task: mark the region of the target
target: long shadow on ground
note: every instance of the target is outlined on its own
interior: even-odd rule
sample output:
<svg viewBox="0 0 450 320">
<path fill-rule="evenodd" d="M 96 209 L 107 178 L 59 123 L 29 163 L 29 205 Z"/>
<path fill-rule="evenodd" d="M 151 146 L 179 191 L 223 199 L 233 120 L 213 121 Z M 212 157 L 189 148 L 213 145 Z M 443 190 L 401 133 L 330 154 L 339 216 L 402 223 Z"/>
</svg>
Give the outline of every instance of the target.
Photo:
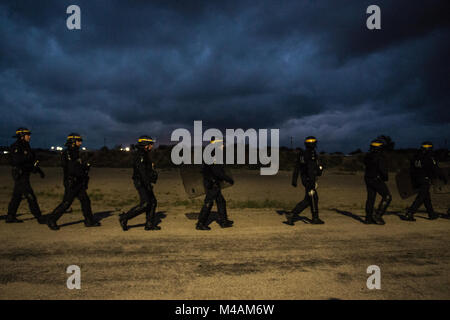
<svg viewBox="0 0 450 320">
<path fill-rule="evenodd" d="M 300 221 L 306 224 L 311 224 L 312 222 L 312 220 L 304 216 L 296 215 L 293 218 L 293 222 L 296 223 L 294 222 Z M 289 213 L 289 211 L 283 210 L 277 210 L 276 213 L 278 213 L 280 215 L 285 215 Z M 287 221 L 282 222 L 286 224 L 287 224 Z"/>
<path fill-rule="evenodd" d="M 209 226 L 212 222 L 216 221 L 218 224 L 217 219 L 218 221 L 218 212 L 216 211 L 211 211 L 211 212 L 207 221 L 207 226 Z M 191 213 L 186 213 L 185 216 L 190 220 L 198 220 L 199 212 L 189 212 Z"/>
<path fill-rule="evenodd" d="M 98 222 L 110 216 L 111 216 L 113 211 L 104 211 L 106 212 L 101 212 L 95 213 L 93 214 L 94 220 L 94 221 L 98 221 Z M 80 220 L 63 224 L 59 225 L 59 227 L 64 227 L 72 225 L 79 224 L 84 222 L 84 219 Z M 48 217 L 48 216 L 49 215 L 45 216 Z"/>
<path fill-rule="evenodd" d="M 159 225 L 162 221 L 163 219 L 167 217 L 165 211 L 159 211 L 161 212 L 156 212 L 156 225 Z M 140 223 L 142 224 L 129 225 L 128 228 L 131 229 L 131 228 L 144 227 L 145 225 L 145 223 Z"/>
</svg>

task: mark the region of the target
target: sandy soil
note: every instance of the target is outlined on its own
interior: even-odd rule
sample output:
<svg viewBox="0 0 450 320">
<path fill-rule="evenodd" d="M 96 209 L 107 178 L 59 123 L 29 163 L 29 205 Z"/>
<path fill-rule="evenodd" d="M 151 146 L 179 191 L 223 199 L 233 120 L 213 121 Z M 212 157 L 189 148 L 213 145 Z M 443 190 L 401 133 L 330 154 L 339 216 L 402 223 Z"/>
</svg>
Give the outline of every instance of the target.
<svg viewBox="0 0 450 320">
<path fill-rule="evenodd" d="M 124 233 L 118 225 L 118 213 L 132 207 L 137 200 L 129 169 L 99 169 L 93 168 L 89 192 L 96 217 L 101 219 L 102 228 L 85 228 L 78 201 L 74 203 L 72 213 L 65 214 L 58 223 L 63 226 L 59 232 L 50 231 L 45 225 L 38 225 L 31 215 L 24 200 L 19 208 L 20 218 L 27 220 L 22 224 L 6 224 L 0 220 L 0 299 L 450 299 L 450 219 L 427 220 L 425 212 L 417 213 L 417 222 L 409 223 L 401 220 L 400 215 L 413 199 L 401 200 L 391 178 L 390 186 L 394 200 L 385 218 L 387 224 L 383 226 L 363 225 L 360 220 L 363 216 L 366 193 L 361 174 L 344 174 L 337 172 L 327 172 L 319 182 L 320 216 L 327 224 L 317 226 L 300 219 L 293 228 L 282 223 L 286 219 L 276 211 L 290 208 L 303 197 L 303 189 L 290 187 L 290 172 L 280 172 L 277 176 L 263 177 L 256 171 L 234 171 L 236 185 L 222 192 L 228 201 L 230 219 L 235 220 L 235 228 L 221 229 L 215 222 L 211 223 L 212 230 L 208 232 L 195 230 L 195 213 L 199 211 L 200 200 L 188 201 L 177 171 L 161 171 L 159 181 L 155 188 L 161 220 L 162 231 L 143 231 L 144 214 L 130 221 L 131 229 Z M 57 168 L 46 168 L 47 178 L 33 177 L 32 182 L 43 212 L 49 213 L 62 198 L 61 171 Z M 9 168 L 0 166 L 0 211 L 5 214 L 12 189 Z M 81 267 L 81 290 L 69 290 L 66 286 L 66 267 L 73 264 Z M 368 275 L 366 270 L 369 265 L 378 265 L 381 269 L 381 290 L 370 290 L 365 286 Z M 450 195 L 433 195 L 436 212 L 445 213 L 450 203 Z M 309 209 L 304 215 L 310 217 Z"/>
</svg>

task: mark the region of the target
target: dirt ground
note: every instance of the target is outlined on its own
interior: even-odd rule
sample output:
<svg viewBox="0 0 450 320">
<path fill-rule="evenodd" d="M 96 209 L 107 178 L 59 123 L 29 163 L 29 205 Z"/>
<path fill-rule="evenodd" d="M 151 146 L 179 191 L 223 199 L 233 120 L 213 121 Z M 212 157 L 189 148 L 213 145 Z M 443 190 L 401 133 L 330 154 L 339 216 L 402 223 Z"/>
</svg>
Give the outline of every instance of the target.
<svg viewBox="0 0 450 320">
<path fill-rule="evenodd" d="M 300 220 L 292 227 L 282 223 L 286 219 L 276 211 L 291 209 L 304 195 L 303 188 L 290 187 L 290 172 L 281 172 L 275 176 L 259 176 L 259 171 L 234 171 L 235 185 L 223 191 L 228 205 L 230 218 L 235 221 L 235 228 L 221 229 L 215 221 L 211 223 L 212 231 L 195 231 L 195 213 L 199 211 L 202 199 L 187 200 L 178 171 L 163 171 L 155 188 L 162 231 L 144 231 L 144 214 L 130 221 L 131 229 L 123 233 L 118 223 L 118 214 L 137 203 L 137 194 L 130 179 L 131 169 L 92 169 L 89 191 L 95 216 L 102 222 L 101 228 L 84 228 L 79 202 L 74 203 L 72 212 L 64 215 L 59 222 L 62 227 L 57 233 L 35 222 L 24 200 L 19 209 L 20 218 L 26 220 L 24 224 L 5 224 L 3 220 L 12 190 L 12 181 L 9 167 L 0 167 L 0 299 L 450 299 L 450 219 L 429 220 L 423 211 L 416 214 L 417 222 L 401 221 L 400 216 L 413 199 L 400 200 L 392 175 L 389 184 L 394 199 L 385 218 L 386 226 L 362 225 L 366 193 L 361 174 L 345 174 L 338 172 L 326 172 L 319 182 L 320 216 L 326 223 L 322 225 L 310 225 L 307 220 Z M 61 170 L 57 168 L 44 168 L 47 174 L 45 180 L 33 175 L 32 183 L 43 212 L 48 214 L 62 198 Z M 81 269 L 81 290 L 69 290 L 66 286 L 68 265 L 78 265 Z M 366 268 L 375 264 L 381 268 L 381 290 L 368 290 Z M 436 212 L 445 213 L 450 204 L 448 195 L 432 195 Z M 310 218 L 309 209 L 303 216 Z"/>
</svg>

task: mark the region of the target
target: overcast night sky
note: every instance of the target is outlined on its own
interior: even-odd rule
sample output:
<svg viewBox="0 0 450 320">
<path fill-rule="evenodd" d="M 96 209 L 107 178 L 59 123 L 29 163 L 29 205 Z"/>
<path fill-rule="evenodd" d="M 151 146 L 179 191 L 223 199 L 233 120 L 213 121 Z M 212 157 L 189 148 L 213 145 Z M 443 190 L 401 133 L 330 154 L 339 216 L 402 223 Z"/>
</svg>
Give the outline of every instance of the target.
<svg viewBox="0 0 450 320">
<path fill-rule="evenodd" d="M 139 134 L 148 133 L 167 145 L 174 128 L 192 128 L 194 120 L 203 120 L 204 128 L 279 128 L 281 144 L 288 146 L 291 135 L 297 147 L 308 134 L 319 138 L 319 150 L 348 152 L 360 148 L 366 150 L 370 140 L 380 134 L 390 135 L 399 147 L 416 147 L 424 140 L 433 140 L 438 147 L 450 136 L 449 93 L 450 21 L 445 1 L 319 1 L 193 1 L 93 1 L 10 1 L 0 0 L 0 144 L 12 143 L 11 136 L 18 126 L 27 126 L 33 131 L 32 146 L 43 147 L 64 143 L 66 135 L 72 131 L 82 133 L 87 147 L 101 147 L 105 136 L 109 146 L 132 143 Z M 71 31 L 66 28 L 66 7 L 75 3 L 81 7 L 81 31 Z M 366 29 L 366 9 L 371 3 L 381 6 L 381 30 Z"/>
</svg>

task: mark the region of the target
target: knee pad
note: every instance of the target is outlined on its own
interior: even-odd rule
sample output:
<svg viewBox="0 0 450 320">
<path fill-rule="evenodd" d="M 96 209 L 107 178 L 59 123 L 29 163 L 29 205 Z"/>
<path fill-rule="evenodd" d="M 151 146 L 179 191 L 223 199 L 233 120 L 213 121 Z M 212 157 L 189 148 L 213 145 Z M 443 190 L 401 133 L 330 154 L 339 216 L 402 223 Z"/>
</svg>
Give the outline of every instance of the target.
<svg viewBox="0 0 450 320">
<path fill-rule="evenodd" d="M 314 189 L 313 189 L 309 191 L 308 194 L 311 198 L 313 197 L 315 193 L 316 193 Z"/>
</svg>

